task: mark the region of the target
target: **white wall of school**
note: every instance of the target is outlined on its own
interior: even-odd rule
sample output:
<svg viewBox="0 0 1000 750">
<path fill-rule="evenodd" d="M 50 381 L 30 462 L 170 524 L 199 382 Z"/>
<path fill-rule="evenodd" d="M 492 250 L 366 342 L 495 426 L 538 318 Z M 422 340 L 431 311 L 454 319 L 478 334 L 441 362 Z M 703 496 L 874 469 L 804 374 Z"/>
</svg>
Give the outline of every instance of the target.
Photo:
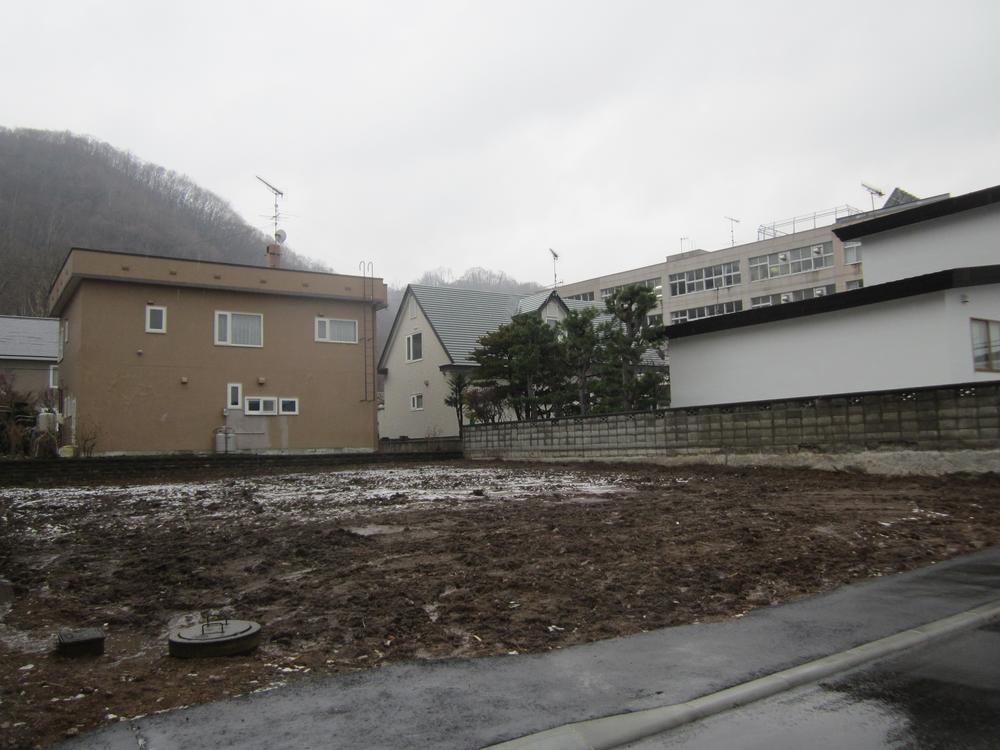
<svg viewBox="0 0 1000 750">
<path fill-rule="evenodd" d="M 994 204 L 930 221 L 926 221 L 862 238 L 864 282 L 868 286 L 908 277 L 913 277 L 938 271 L 963 267 L 1000 264 L 1000 205 Z"/>
<path fill-rule="evenodd" d="M 1000 379 L 999 373 L 976 372 L 973 367 L 970 318 L 1000 320 L 1000 284 L 953 289 L 838 311 L 671 340 L 671 406 L 682 407 L 892 389 Z"/>
</svg>

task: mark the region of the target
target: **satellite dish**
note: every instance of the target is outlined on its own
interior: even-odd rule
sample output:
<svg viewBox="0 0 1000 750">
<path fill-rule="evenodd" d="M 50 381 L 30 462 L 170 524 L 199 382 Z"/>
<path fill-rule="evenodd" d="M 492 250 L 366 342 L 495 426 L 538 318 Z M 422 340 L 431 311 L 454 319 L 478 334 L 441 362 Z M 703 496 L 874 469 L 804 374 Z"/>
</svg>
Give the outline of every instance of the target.
<svg viewBox="0 0 1000 750">
<path fill-rule="evenodd" d="M 287 236 L 285 231 L 281 229 L 277 229 L 274 235 L 275 241 L 279 244 L 283 244 Z"/>
</svg>

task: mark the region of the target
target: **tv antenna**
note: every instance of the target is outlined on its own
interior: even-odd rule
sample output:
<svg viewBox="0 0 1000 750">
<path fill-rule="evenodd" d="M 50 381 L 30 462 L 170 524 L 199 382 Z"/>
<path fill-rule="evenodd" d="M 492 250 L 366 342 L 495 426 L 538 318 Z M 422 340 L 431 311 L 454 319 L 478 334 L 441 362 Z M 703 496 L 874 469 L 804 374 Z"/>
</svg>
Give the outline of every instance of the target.
<svg viewBox="0 0 1000 750">
<path fill-rule="evenodd" d="M 549 251 L 552 257 L 553 263 L 553 289 L 555 290 L 558 285 L 556 265 L 559 256 L 557 252 L 550 248 L 549 247 Z"/>
<path fill-rule="evenodd" d="M 861 185 L 869 194 L 871 199 L 872 211 L 876 210 L 875 209 L 875 196 L 884 197 L 884 192 L 878 188 L 870 185 L 862 181 Z"/>
<path fill-rule="evenodd" d="M 279 211 L 278 198 L 284 196 L 284 192 L 277 188 L 270 183 L 259 176 L 255 176 L 259 181 L 264 184 L 274 197 L 274 212 L 271 218 L 273 222 L 275 239 L 280 245 L 284 238 L 278 240 L 278 222 L 281 216 Z"/>
<path fill-rule="evenodd" d="M 684 252 L 684 242 L 690 239 L 689 237 L 683 236 L 679 238 L 680 240 L 680 252 Z"/>
<path fill-rule="evenodd" d="M 729 216 L 723 217 L 730 222 L 731 236 L 731 246 L 735 246 L 735 242 L 734 227 L 736 223 L 740 223 L 740 220 Z"/>
</svg>

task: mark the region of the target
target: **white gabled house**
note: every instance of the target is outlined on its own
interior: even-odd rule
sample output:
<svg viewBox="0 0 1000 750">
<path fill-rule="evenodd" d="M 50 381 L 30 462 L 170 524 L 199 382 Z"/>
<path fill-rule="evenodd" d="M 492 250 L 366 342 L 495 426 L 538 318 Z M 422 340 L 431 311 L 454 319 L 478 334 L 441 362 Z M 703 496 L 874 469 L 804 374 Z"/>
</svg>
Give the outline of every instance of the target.
<svg viewBox="0 0 1000 750">
<path fill-rule="evenodd" d="M 671 359 L 672 406 L 682 407 L 1000 380 L 1000 188 L 996 186 L 833 230 L 844 242 L 862 243 L 866 287 L 836 295 L 678 324 L 668 328 Z"/>
<path fill-rule="evenodd" d="M 553 324 L 563 319 L 569 308 L 556 292 L 549 290 L 529 295 L 411 284 L 407 286 L 378 365 L 379 373 L 384 376 L 384 402 L 379 414 L 379 433 L 381 438 L 415 438 L 457 436 L 459 428 L 454 409 L 445 405 L 451 372 L 473 370 L 477 365 L 470 357 L 480 337 L 511 321 L 515 315 L 535 312 L 545 321 Z M 572 307 L 589 305 L 573 301 Z"/>
</svg>

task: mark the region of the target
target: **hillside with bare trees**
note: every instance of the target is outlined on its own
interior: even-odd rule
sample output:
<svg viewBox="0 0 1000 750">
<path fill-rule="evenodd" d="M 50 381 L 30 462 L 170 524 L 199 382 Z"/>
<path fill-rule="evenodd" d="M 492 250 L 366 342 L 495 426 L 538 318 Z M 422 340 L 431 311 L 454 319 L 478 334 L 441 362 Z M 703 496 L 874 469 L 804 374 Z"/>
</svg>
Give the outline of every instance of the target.
<svg viewBox="0 0 1000 750">
<path fill-rule="evenodd" d="M 262 265 L 267 236 L 244 221 L 225 200 L 178 173 L 143 160 L 103 142 L 65 132 L 0 128 L 0 314 L 45 315 L 47 289 L 70 247 L 76 246 L 174 257 Z M 283 258 L 288 267 L 317 268 L 321 266 L 289 251 Z"/>
</svg>

